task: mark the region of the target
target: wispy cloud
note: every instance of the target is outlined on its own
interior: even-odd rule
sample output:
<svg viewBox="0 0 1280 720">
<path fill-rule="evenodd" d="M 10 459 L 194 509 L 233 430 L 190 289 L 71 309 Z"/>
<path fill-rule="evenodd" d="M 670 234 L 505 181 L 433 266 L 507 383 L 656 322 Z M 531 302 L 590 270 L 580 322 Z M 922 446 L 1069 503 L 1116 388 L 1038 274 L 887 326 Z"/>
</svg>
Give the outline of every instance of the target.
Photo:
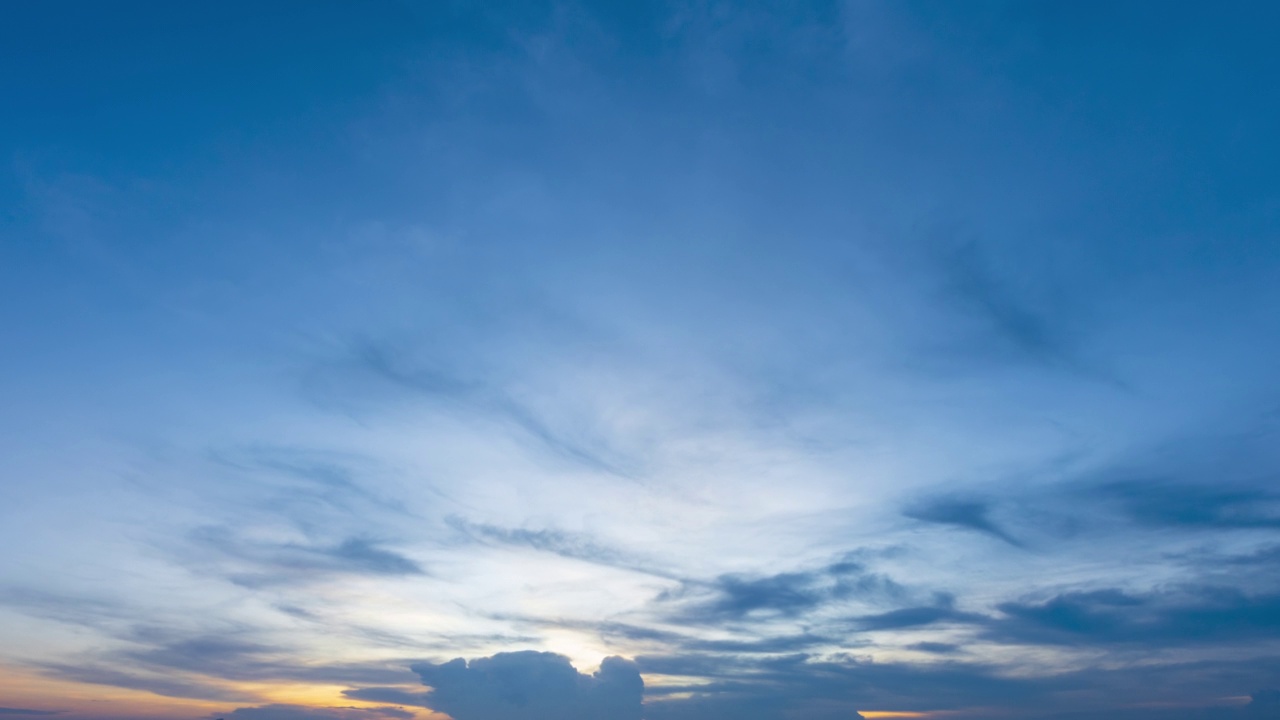
<svg viewBox="0 0 1280 720">
<path fill-rule="evenodd" d="M 402 555 L 379 546 L 377 542 L 367 538 L 351 537 L 332 544 L 255 540 L 242 537 L 225 527 L 205 527 L 192 533 L 191 539 L 197 547 L 213 551 L 217 557 L 232 561 L 225 571 L 228 577 L 238 584 L 254 587 L 283 583 L 316 581 L 327 575 L 344 574 L 384 576 L 420 576 L 426 573 L 418 563 Z"/>
<path fill-rule="evenodd" d="M 311 385 L 324 384 L 325 392 L 363 404 L 371 400 L 388 399 L 376 381 L 429 404 L 438 405 L 464 417 L 493 422 L 506 427 L 542 451 L 574 464 L 619 477 L 633 478 L 637 460 L 622 453 L 588 422 L 554 423 L 491 379 L 474 372 L 475 378 L 467 378 L 463 374 L 433 367 L 429 360 L 385 342 L 353 341 L 344 360 L 313 370 Z"/>
<path fill-rule="evenodd" d="M 454 515 L 447 520 L 451 526 L 479 541 L 527 548 L 568 558 L 606 566 L 635 571 L 664 578 L 675 579 L 671 571 L 662 569 L 658 563 L 637 553 L 624 551 L 601 543 L 589 535 L 553 529 L 506 528 L 484 523 L 472 523 Z"/>
</svg>

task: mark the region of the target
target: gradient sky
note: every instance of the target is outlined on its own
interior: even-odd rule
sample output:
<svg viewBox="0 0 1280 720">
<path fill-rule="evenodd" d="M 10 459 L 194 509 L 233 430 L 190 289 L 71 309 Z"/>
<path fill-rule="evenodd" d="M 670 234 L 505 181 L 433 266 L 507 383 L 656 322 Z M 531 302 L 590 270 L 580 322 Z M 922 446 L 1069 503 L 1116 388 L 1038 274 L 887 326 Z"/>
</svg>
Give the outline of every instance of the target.
<svg viewBox="0 0 1280 720">
<path fill-rule="evenodd" d="M 840 720 L 905 717 L 950 719 L 1249 720 L 1280 717 L 1280 10 L 1274 2 L 440 2 L 304 0 L 173 2 L 39 0 L 0 8 L 0 718 L 78 720 Z"/>
</svg>

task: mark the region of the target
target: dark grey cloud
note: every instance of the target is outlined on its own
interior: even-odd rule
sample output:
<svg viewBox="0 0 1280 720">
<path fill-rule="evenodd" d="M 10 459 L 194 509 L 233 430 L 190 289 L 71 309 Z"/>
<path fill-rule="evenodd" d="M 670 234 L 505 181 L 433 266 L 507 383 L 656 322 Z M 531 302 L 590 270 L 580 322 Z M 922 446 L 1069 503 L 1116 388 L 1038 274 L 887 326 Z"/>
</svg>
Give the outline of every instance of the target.
<svg viewBox="0 0 1280 720">
<path fill-rule="evenodd" d="M 926 641 L 911 644 L 907 646 L 907 649 L 936 654 L 951 654 L 961 652 L 962 648 L 957 644 L 937 642 L 931 642 Z"/>
<path fill-rule="evenodd" d="M 859 720 L 864 717 L 845 702 L 822 699 L 808 699 L 752 695 L 737 696 L 728 694 L 721 696 L 702 695 L 676 701 L 662 700 L 646 703 L 646 720 L 701 720 L 705 718 L 733 718 L 737 720 Z"/>
<path fill-rule="evenodd" d="M 795 618 L 828 604 L 850 600 L 899 601 L 908 596 L 907 589 L 884 575 L 870 571 L 860 563 L 847 559 L 816 570 L 782 573 L 765 576 L 726 574 L 709 581 L 684 581 L 681 586 L 660 595 L 657 602 L 674 604 L 675 608 L 670 614 L 673 619 L 697 625 L 775 618 Z"/>
<path fill-rule="evenodd" d="M 962 493 L 943 491 L 906 503 L 904 515 L 917 520 L 971 530 L 1016 546 L 1051 551 L 1063 541 L 1142 532 L 1162 532 L 1167 537 L 1192 537 L 1192 533 L 1211 541 L 1216 534 L 1253 530 L 1268 532 L 1280 529 L 1280 491 L 1276 491 L 1280 470 L 1280 431 L 1271 415 L 1243 414 L 1153 445 L 1087 461 L 1089 448 L 1016 471 L 1014 475 Z"/>
<path fill-rule="evenodd" d="M 695 615 L 710 620 L 722 619 L 735 620 L 753 614 L 772 614 L 788 617 L 792 617 L 813 609 L 823 603 L 829 593 L 828 589 L 818 585 L 824 578 L 821 574 L 796 572 L 756 578 L 738 575 L 727 575 L 719 577 L 712 585 L 715 594 L 713 598 L 695 606 L 691 611 Z"/>
<path fill-rule="evenodd" d="M 731 653 L 741 655 L 791 653 L 808 650 L 816 646 L 838 644 L 844 647 L 852 647 L 862 645 L 862 641 L 845 637 L 807 633 L 772 636 L 741 640 L 715 640 L 687 638 L 672 646 L 695 652 Z"/>
<path fill-rule="evenodd" d="M 1280 495 L 1275 486 L 1280 474 L 1280 438 L 1266 421 L 1246 417 L 1233 432 L 1213 432 L 1084 465 L 1079 462 L 1052 461 L 1019 473 L 1016 481 L 995 482 L 964 496 L 945 491 L 907 503 L 902 514 L 915 520 L 970 530 L 1015 546 L 1049 551 L 1064 541 L 1147 532 L 1177 533 L 1188 539 L 1194 533 L 1207 540 L 1226 532 L 1280 530 Z"/>
<path fill-rule="evenodd" d="M 985 621 L 985 617 L 977 614 L 957 611 L 949 602 L 942 604 L 901 608 L 883 613 L 855 618 L 854 623 L 858 629 L 870 631 L 910 628 L 949 623 L 971 624 Z"/>
<path fill-rule="evenodd" d="M 1138 594 L 1116 589 L 1063 593 L 1041 601 L 1005 602 L 997 607 L 1005 616 L 990 623 L 986 634 L 994 640 L 1031 644 L 1106 645 L 1129 643 L 1148 648 L 1206 643 L 1255 642 L 1268 638 L 1280 638 L 1280 594 L 1248 594 L 1231 587 L 1193 586 L 1178 589 Z"/>
<path fill-rule="evenodd" d="M 857 709 L 917 711 L 961 708 L 990 704 L 996 699 L 1005 706 L 1022 704 L 1042 690 L 1039 680 L 1002 678 L 993 667 L 947 662 L 917 666 L 904 664 L 863 662 L 848 657 L 823 660 L 803 653 L 756 659 L 736 658 L 726 662 L 721 656 L 643 656 L 636 659 L 643 672 L 703 678 L 697 685 L 663 685 L 646 706 L 647 720 L 680 720 L 704 717 L 737 717 L 746 720 L 783 720 L 787 718 L 826 718 L 838 710 L 853 718 Z"/>
<path fill-rule="evenodd" d="M 1273 491 L 1271 479 L 1267 478 L 1264 486 L 1192 484 L 1173 477 L 1154 477 L 1142 480 L 1123 480 L 1079 488 L 1078 493 L 1118 507 L 1132 521 L 1146 526 L 1212 529 L 1280 529 L 1280 493 Z"/>
<path fill-rule="evenodd" d="M 25 716 L 49 716 L 62 714 L 62 711 L 56 711 L 29 709 L 22 708 L 0 707 L 0 715 Z"/>
<path fill-rule="evenodd" d="M 991 515 L 994 506 L 988 501 L 972 498 L 940 497 L 925 500 L 907 508 L 903 513 L 907 517 L 925 522 L 947 525 L 975 531 L 997 539 L 1015 547 L 1023 548 L 1024 544 L 992 520 Z"/>
<path fill-rule="evenodd" d="M 921 664 L 874 662 L 848 657 L 822 658 L 801 654 L 763 658 L 687 654 L 637 657 L 637 662 L 644 673 L 699 677 L 699 683 L 656 685 L 649 689 L 645 720 L 694 720 L 712 717 L 732 717 L 741 720 L 805 720 L 853 716 L 855 709 L 919 712 L 946 711 L 948 717 L 989 720 L 993 717 L 1052 718 L 1099 718 L 1103 720 L 1219 720 L 1271 717 L 1273 696 L 1250 689 L 1274 683 L 1280 658 L 1184 663 L 1165 663 L 1104 669 L 1010 674 L 1001 666 L 950 660 Z M 1223 698 L 1254 694 L 1253 709 L 1224 706 Z"/>
<path fill-rule="evenodd" d="M 394 687 L 364 687 L 366 688 L 349 689 L 342 692 L 344 696 L 352 699 L 373 702 L 380 702 L 398 705 L 429 707 L 427 703 L 429 692 L 411 691 Z"/>
<path fill-rule="evenodd" d="M 644 685 L 636 665 L 619 657 L 606 658 L 597 672 L 590 676 L 578 672 L 566 657 L 550 653 L 523 651 L 473 659 L 469 662 L 460 658 L 443 664 L 422 663 L 411 667 L 432 690 L 426 699 L 426 707 L 447 714 L 456 720 L 640 720 Z"/>
</svg>

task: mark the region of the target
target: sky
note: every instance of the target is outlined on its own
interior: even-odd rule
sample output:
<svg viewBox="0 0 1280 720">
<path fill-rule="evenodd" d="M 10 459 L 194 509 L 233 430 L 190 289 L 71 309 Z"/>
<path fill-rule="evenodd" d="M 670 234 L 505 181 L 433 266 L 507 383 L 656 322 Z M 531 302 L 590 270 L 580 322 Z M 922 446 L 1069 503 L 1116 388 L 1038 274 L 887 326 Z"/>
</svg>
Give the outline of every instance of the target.
<svg viewBox="0 0 1280 720">
<path fill-rule="evenodd" d="M 753 720 L 1256 720 L 1280 718 L 1280 93 L 1279 4 L 1264 2 L 653 1 L 601 2 L 42 0 L 0 9 L 0 719 L 27 720 Z"/>
</svg>

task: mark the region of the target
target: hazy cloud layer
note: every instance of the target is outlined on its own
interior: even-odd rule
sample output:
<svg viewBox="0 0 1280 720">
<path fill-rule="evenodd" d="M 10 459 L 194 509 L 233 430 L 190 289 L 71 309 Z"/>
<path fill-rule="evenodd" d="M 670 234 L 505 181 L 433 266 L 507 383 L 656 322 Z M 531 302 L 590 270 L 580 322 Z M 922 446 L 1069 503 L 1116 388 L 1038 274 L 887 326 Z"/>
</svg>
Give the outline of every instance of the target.
<svg viewBox="0 0 1280 720">
<path fill-rule="evenodd" d="M 387 718 L 394 720 L 407 720 L 414 717 L 413 713 L 395 707 L 375 708 L 335 707 L 317 707 L 283 704 L 272 704 L 263 706 L 239 708 L 229 713 L 224 717 L 234 720 L 376 720 Z"/>
</svg>

